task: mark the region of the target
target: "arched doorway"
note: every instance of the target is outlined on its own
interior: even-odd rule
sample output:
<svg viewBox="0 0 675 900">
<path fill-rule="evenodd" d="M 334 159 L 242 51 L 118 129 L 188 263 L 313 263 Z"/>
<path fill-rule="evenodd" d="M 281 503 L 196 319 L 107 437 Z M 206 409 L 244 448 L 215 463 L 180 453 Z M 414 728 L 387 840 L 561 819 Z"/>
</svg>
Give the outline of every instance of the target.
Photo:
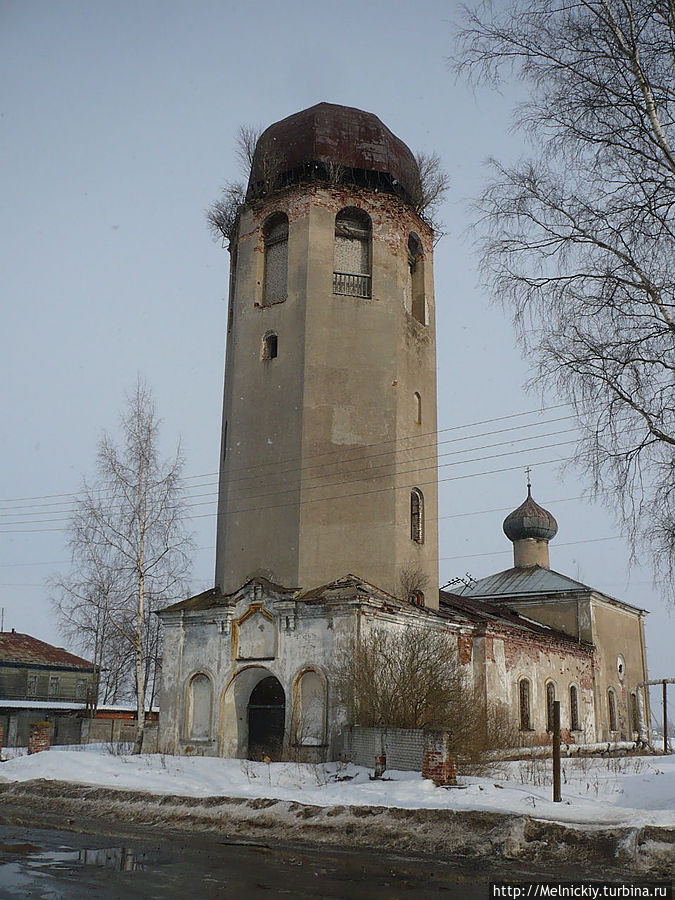
<svg viewBox="0 0 675 900">
<path fill-rule="evenodd" d="M 266 756 L 273 760 L 281 759 L 285 727 L 285 695 L 281 683 L 273 675 L 260 680 L 251 693 L 248 704 L 248 757 L 252 759 L 262 759 Z"/>
</svg>

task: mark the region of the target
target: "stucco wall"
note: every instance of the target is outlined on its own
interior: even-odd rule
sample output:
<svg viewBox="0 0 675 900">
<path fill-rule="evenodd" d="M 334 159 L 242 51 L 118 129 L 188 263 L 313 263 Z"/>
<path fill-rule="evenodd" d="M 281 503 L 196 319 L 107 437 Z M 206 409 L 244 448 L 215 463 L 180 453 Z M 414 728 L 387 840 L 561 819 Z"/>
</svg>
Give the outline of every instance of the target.
<svg viewBox="0 0 675 900">
<path fill-rule="evenodd" d="M 215 582 L 225 591 L 234 590 L 255 572 L 290 587 L 309 588 L 352 572 L 396 594 L 401 568 L 418 567 L 428 577 L 427 605 L 437 605 L 438 554 L 437 519 L 435 327 L 431 231 L 412 211 L 393 196 L 362 190 L 304 185 L 279 192 L 268 201 L 247 206 L 242 213 L 236 251 L 237 262 L 231 331 L 228 335 L 223 418 L 223 443 Z M 356 207 L 368 213 L 372 222 L 372 298 L 333 294 L 335 216 L 344 207 Z M 263 225 L 269 214 L 283 211 L 289 219 L 287 300 L 267 307 L 262 301 L 264 259 Z M 423 269 L 427 324 L 418 323 L 411 314 L 407 241 L 412 230 L 420 236 L 424 249 Z M 424 492 L 425 532 L 422 545 L 410 539 L 410 490 L 416 485 Z M 269 330 L 278 334 L 278 358 L 261 360 L 261 340 Z M 414 393 L 422 397 L 422 422 L 415 421 Z"/>
</svg>

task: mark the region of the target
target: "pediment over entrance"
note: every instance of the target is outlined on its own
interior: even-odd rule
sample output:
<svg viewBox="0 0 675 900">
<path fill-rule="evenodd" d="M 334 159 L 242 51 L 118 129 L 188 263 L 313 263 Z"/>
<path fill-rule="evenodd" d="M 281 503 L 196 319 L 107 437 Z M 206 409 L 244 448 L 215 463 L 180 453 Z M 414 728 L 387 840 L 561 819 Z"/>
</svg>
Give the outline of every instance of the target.
<svg viewBox="0 0 675 900">
<path fill-rule="evenodd" d="M 277 631 L 275 619 L 264 607 L 262 603 L 252 603 L 244 615 L 233 622 L 232 635 L 232 647 L 233 657 L 240 660 L 267 660 L 275 658 Z"/>
</svg>

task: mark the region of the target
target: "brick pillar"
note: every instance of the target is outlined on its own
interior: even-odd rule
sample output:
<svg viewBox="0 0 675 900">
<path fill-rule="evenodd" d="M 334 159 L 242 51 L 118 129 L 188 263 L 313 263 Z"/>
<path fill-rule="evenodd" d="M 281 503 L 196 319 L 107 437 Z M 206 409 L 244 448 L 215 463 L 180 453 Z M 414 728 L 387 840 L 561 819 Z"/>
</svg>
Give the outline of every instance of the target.
<svg viewBox="0 0 675 900">
<path fill-rule="evenodd" d="M 47 722 L 31 723 L 28 744 L 28 755 L 50 749 L 50 737 L 51 723 Z"/>
<path fill-rule="evenodd" d="M 424 738 L 424 747 L 422 773 L 423 778 L 430 778 L 436 786 L 457 784 L 457 768 L 456 759 L 451 752 L 450 733 L 443 731 L 425 731 Z"/>
<path fill-rule="evenodd" d="M 375 761 L 374 778 L 382 778 L 383 775 L 386 769 L 386 754 L 383 753 L 375 757 Z"/>
</svg>

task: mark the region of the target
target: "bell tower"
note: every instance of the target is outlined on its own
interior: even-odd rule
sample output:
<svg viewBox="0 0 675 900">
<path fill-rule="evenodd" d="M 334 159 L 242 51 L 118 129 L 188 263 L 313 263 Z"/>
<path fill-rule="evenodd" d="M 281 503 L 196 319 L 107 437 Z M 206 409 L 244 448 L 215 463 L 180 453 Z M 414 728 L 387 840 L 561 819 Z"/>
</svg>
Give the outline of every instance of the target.
<svg viewBox="0 0 675 900">
<path fill-rule="evenodd" d="M 258 140 L 246 197 L 232 242 L 217 530 L 216 586 L 229 593 L 256 573 L 285 586 L 309 589 L 352 573 L 400 597 L 402 573 L 418 585 L 413 600 L 436 608 L 438 604 L 436 377 L 432 229 L 417 213 L 421 192 L 419 172 L 412 152 L 375 116 L 357 109 L 321 103 L 270 126 Z"/>
</svg>

